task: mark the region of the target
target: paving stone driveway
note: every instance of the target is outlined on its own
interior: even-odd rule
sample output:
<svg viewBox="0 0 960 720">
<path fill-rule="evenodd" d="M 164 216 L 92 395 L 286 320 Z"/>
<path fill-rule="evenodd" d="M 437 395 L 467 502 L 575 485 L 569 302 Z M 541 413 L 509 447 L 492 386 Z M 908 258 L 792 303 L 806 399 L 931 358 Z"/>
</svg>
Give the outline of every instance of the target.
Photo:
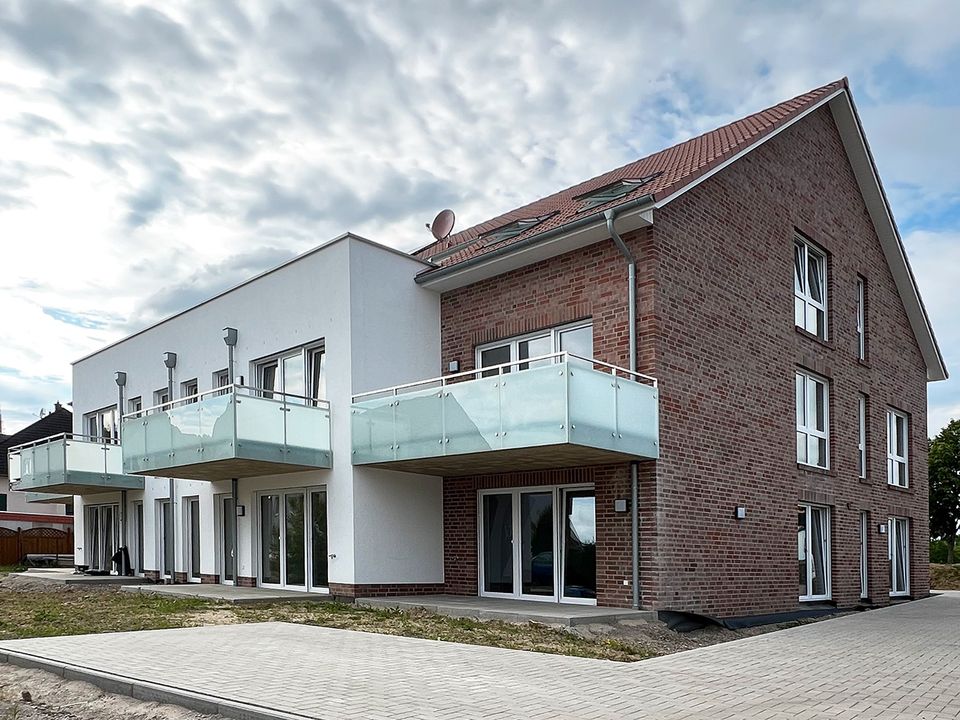
<svg viewBox="0 0 960 720">
<path fill-rule="evenodd" d="M 947 593 L 930 599 L 633 664 L 624 664 L 278 623 L 7 641 L 0 643 L 0 656 L 100 674 L 101 679 L 136 683 L 205 700 L 236 716 L 244 708 L 255 711 L 250 717 L 325 718 L 711 718 L 960 718 L 957 675 L 960 664 L 960 593 Z"/>
</svg>

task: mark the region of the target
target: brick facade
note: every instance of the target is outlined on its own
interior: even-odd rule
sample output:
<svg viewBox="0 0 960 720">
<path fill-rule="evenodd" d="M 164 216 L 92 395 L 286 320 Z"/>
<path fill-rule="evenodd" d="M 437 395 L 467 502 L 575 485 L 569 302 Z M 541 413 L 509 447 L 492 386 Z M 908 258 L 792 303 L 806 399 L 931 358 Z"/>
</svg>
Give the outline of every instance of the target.
<svg viewBox="0 0 960 720">
<path fill-rule="evenodd" d="M 797 503 L 806 500 L 831 507 L 833 601 L 846 608 L 859 601 L 859 512 L 870 512 L 869 579 L 871 600 L 888 603 L 889 579 L 886 539 L 876 528 L 893 514 L 911 518 L 911 594 L 927 594 L 926 369 L 829 110 L 823 107 L 655 213 L 654 226 L 624 238 L 638 258 L 638 369 L 660 379 L 661 459 L 641 464 L 641 599 L 643 606 L 729 617 L 798 609 Z M 581 319 L 592 318 L 596 359 L 627 366 L 626 264 L 612 242 L 603 242 L 442 295 L 442 365 L 457 359 L 462 370 L 473 370 L 476 345 Z M 622 607 L 630 603 L 629 513 L 613 513 L 613 499 L 629 496 L 628 465 L 444 479 L 445 580 L 447 593 L 477 592 L 477 492 L 484 488 L 591 481 L 597 492 L 598 603 Z M 830 380 L 830 471 L 805 470 L 796 464 L 794 377 L 797 367 L 814 371 Z M 828 342 L 795 329 L 793 317 L 793 238 L 798 230 L 828 252 Z M 904 491 L 886 485 L 885 410 L 889 405 L 910 414 L 910 488 Z M 867 279 L 868 358 L 862 363 L 856 357 L 856 277 Z M 857 401 L 859 392 L 868 395 L 868 480 L 857 479 Z M 733 517 L 738 504 L 748 508 L 744 521 Z"/>
<path fill-rule="evenodd" d="M 423 584 L 406 583 L 372 584 L 329 583 L 330 594 L 336 597 L 351 598 L 374 597 L 391 597 L 417 595 L 430 595 L 444 593 L 444 587 L 443 583 Z"/>
</svg>

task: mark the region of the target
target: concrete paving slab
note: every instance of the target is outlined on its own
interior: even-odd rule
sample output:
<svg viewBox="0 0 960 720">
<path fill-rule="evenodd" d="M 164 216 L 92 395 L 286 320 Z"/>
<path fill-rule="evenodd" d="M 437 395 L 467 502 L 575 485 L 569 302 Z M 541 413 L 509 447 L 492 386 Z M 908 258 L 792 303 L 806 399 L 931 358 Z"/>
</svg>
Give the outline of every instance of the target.
<svg viewBox="0 0 960 720">
<path fill-rule="evenodd" d="M 960 593 L 945 593 L 930 599 L 811 624 L 715 646 L 629 664 L 280 623 L 272 623 L 0 641 L 0 660 L 35 666 L 106 685 L 114 690 L 240 718 L 576 718 L 584 720 L 642 718 L 681 720 L 824 718 L 956 718 L 960 712 L 960 693 L 953 677 L 960 662 Z"/>
<path fill-rule="evenodd" d="M 13 576 L 57 584 L 68 585 L 79 585 L 102 586 L 106 585 L 133 586 L 140 585 L 150 582 L 140 576 L 92 575 L 78 574 L 71 568 L 31 568 L 23 572 L 11 573 Z"/>
<path fill-rule="evenodd" d="M 167 596 L 205 599 L 234 604 L 255 604 L 285 602 L 328 602 L 333 600 L 329 595 L 258 587 L 253 588 L 237 587 L 231 585 L 191 583 L 192 584 L 160 585 L 155 584 L 124 587 L 124 591 Z"/>
<path fill-rule="evenodd" d="M 357 599 L 357 605 L 377 608 L 422 609 L 442 615 L 512 622 L 533 622 L 566 627 L 590 624 L 614 624 L 621 621 L 648 622 L 657 622 L 657 613 L 650 611 L 640 611 L 628 609 L 608 608 L 587 605 L 477 597 L 473 596 L 430 595 L 371 598 Z"/>
</svg>

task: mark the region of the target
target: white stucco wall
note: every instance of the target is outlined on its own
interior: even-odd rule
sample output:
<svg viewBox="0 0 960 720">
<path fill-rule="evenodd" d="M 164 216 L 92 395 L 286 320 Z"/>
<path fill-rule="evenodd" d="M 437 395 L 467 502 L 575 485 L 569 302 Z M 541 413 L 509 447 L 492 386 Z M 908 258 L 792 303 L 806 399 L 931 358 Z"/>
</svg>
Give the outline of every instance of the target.
<svg viewBox="0 0 960 720">
<path fill-rule="evenodd" d="M 227 350 L 222 339 L 222 327 L 238 328 L 235 373 L 254 385 L 253 361 L 322 339 L 326 347 L 327 397 L 331 405 L 332 469 L 239 480 L 239 502 L 247 511 L 238 521 L 240 576 L 257 575 L 257 492 L 269 489 L 327 486 L 328 526 L 331 583 L 384 582 L 440 582 L 442 578 L 442 540 L 441 489 L 437 479 L 354 468 L 351 462 L 350 405 L 353 393 L 440 374 L 439 296 L 416 285 L 412 278 L 424 266 L 415 259 L 348 235 L 252 281 L 73 364 L 74 430 L 82 432 L 84 414 L 116 403 L 115 371 L 127 372 L 126 398 L 141 397 L 144 408 L 153 405 L 153 393 L 168 383 L 162 355 L 169 350 L 179 355 L 174 376 L 174 396 L 180 396 L 180 383 L 197 377 L 200 391 L 213 388 L 213 374 L 227 366 Z M 176 572 L 186 572 L 188 552 L 183 528 L 184 498 L 198 496 L 201 510 L 201 572 L 220 574 L 215 495 L 230 493 L 230 483 L 176 480 Z M 147 569 L 158 570 L 156 501 L 168 497 L 168 479 L 147 477 L 143 493 L 128 492 L 128 539 L 134 532 L 133 502 L 144 502 L 144 564 Z M 92 502 L 120 501 L 97 495 L 77 502 L 78 563 L 83 563 L 83 506 Z M 405 548 L 405 559 L 396 559 L 397 548 Z"/>
</svg>

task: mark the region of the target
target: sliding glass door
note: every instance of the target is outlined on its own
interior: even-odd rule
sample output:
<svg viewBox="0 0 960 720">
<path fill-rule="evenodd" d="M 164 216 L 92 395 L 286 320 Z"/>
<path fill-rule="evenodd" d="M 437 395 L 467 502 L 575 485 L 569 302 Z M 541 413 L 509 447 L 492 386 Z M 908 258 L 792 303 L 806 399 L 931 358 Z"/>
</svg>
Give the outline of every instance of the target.
<svg viewBox="0 0 960 720">
<path fill-rule="evenodd" d="M 119 525 L 119 505 L 115 504 L 87 506 L 85 516 L 85 559 L 90 569 L 101 571 L 112 571 L 112 559 L 119 547 L 120 536 Z"/>
<path fill-rule="evenodd" d="M 265 493 L 259 496 L 260 584 L 279 588 L 323 590 L 328 586 L 327 523 L 326 490 L 297 490 Z"/>
<path fill-rule="evenodd" d="M 502 490 L 480 493 L 480 594 L 485 596 L 569 602 L 596 603 L 596 533 L 594 493 L 591 488 L 546 488 Z"/>
</svg>

